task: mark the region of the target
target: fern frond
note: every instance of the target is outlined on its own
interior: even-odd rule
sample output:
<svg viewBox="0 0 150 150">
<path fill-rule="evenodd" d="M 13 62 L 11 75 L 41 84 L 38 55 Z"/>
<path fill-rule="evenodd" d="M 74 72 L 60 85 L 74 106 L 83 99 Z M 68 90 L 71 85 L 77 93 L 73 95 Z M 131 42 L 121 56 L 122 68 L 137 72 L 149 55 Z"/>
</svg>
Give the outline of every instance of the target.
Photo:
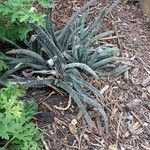
<svg viewBox="0 0 150 150">
<path fill-rule="evenodd" d="M 6 63 L 2 60 L 0 58 L 0 72 L 5 70 L 9 68 L 8 67 Z"/>
</svg>

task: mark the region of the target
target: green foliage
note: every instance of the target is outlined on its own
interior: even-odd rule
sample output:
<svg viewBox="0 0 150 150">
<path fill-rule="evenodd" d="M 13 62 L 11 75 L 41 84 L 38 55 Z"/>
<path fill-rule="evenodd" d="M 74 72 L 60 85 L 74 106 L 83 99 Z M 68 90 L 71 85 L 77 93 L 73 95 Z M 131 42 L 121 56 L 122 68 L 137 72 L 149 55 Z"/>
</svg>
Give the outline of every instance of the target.
<svg viewBox="0 0 150 150">
<path fill-rule="evenodd" d="M 25 90 L 16 86 L 8 85 L 8 87 L 0 90 L 0 139 L 1 143 L 0 145 L 0 149 L 4 149 L 10 150 L 8 149 L 23 150 L 36 150 L 40 149 L 38 142 L 42 137 L 42 135 L 35 126 L 34 124 L 29 122 L 31 120 L 37 109 L 37 106 L 32 102 L 25 104 L 17 99 L 21 97 L 25 94 Z"/>
<path fill-rule="evenodd" d="M 37 7 L 38 4 L 38 7 L 51 8 L 54 6 L 53 1 L 45 0 L 34 0 L 36 1 L 30 0 L 6 0 L 2 2 L 0 2 L 0 21 L 1 19 L 0 26 L 0 37 L 8 39 L 15 42 L 18 40 L 25 40 L 27 36 L 27 33 L 33 29 L 27 25 L 30 23 L 35 23 L 35 22 L 40 25 L 44 25 L 44 20 L 45 14 L 42 12 L 38 12 L 36 7 Z"/>
<path fill-rule="evenodd" d="M 8 69 L 8 67 L 4 61 L 0 60 L 0 72 L 4 70 Z"/>
<path fill-rule="evenodd" d="M 53 8 L 54 6 L 54 1 L 52 0 L 37 0 L 40 5 L 44 8 Z"/>
<path fill-rule="evenodd" d="M 10 19 L 11 18 L 5 17 L 0 17 L 1 22 L 0 23 L 0 39 L 3 38 L 9 39 L 10 40 L 14 42 L 16 42 L 18 40 L 22 40 L 22 41 L 26 39 L 27 35 L 28 32 L 31 31 L 31 28 L 27 28 L 25 24 L 23 23 L 14 22 L 12 23 Z"/>
<path fill-rule="evenodd" d="M 84 78 L 92 75 L 98 78 L 98 76 L 112 76 L 110 75 L 121 73 L 129 68 L 126 66 L 119 63 L 123 60 L 130 60 L 126 58 L 117 57 L 119 49 L 110 44 L 101 45 L 97 47 L 93 47 L 93 44 L 98 40 L 113 33 L 113 31 L 109 31 L 102 33 L 98 34 L 99 28 L 98 28 L 106 15 L 115 7 L 118 1 L 110 6 L 105 8 L 99 12 L 98 16 L 92 24 L 87 26 L 88 13 L 88 9 L 95 0 L 91 0 L 80 9 L 79 12 L 75 13 L 68 22 L 68 24 L 61 30 L 54 32 L 53 28 L 53 23 L 51 17 L 46 16 L 46 25 L 45 27 L 34 24 L 32 25 L 37 35 L 37 39 L 38 43 L 42 45 L 42 51 L 44 51 L 44 55 L 40 55 L 30 50 L 22 49 L 11 50 L 7 54 L 11 55 L 15 55 L 19 56 L 19 58 L 7 56 L 1 54 L 1 58 L 4 60 L 9 60 L 10 63 L 6 64 L 9 66 L 10 70 L 6 71 L 1 77 L 2 80 L 6 79 L 13 73 L 17 71 L 26 67 L 32 67 L 34 70 L 25 78 L 9 79 L 5 81 L 14 84 L 19 84 L 26 87 L 43 87 L 49 84 L 59 87 L 63 89 L 70 94 L 83 114 L 87 123 L 89 127 L 93 127 L 94 125 L 92 120 L 88 113 L 84 104 L 85 103 L 95 108 L 99 113 L 102 117 L 106 126 L 106 129 L 108 129 L 108 119 L 105 111 L 101 104 L 95 99 L 95 95 L 104 102 L 104 98 L 96 88 L 88 83 Z M 46 8 L 45 12 L 48 12 Z M 52 13 L 50 10 L 50 14 Z"/>
<path fill-rule="evenodd" d="M 44 24 L 44 20 L 45 14 L 44 14 L 41 12 L 37 12 L 36 3 L 37 3 L 41 6 L 48 7 L 52 7 L 52 3 L 50 1 L 48 4 L 48 0 L 37 1 L 29 0 L 6 0 L 0 4 L 0 14 L 2 14 L 2 16 L 9 16 L 11 20 L 11 22 L 20 22 L 20 23 L 24 22 L 35 23 L 35 22 L 39 24 L 39 25 L 43 25 Z"/>
</svg>

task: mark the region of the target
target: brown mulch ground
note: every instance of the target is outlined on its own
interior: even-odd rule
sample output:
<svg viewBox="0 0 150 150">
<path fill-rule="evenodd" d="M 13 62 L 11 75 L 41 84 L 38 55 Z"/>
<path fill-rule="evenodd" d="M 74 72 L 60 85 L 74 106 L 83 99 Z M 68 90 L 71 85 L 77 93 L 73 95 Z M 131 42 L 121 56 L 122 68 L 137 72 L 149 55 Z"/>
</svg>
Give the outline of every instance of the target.
<svg viewBox="0 0 150 150">
<path fill-rule="evenodd" d="M 89 111 L 97 127 L 97 130 L 92 132 L 88 129 L 75 104 L 69 99 L 67 95 L 61 95 L 49 89 L 45 89 L 37 91 L 33 90 L 30 90 L 26 98 L 28 99 L 33 98 L 40 104 L 39 113 L 35 119 L 39 127 L 46 130 L 44 144 L 46 150 L 77 150 L 75 149 L 84 150 L 150 150 L 150 86 L 148 82 L 150 81 L 150 25 L 146 18 L 143 14 L 138 5 L 125 4 L 122 1 L 108 16 L 102 26 L 102 32 L 111 29 L 115 30 L 115 35 L 101 41 L 103 43 L 108 42 L 117 44 L 120 50 L 120 55 L 127 57 L 135 57 L 134 62 L 126 62 L 132 67 L 129 71 L 121 75 L 108 78 L 100 78 L 99 80 L 89 79 L 90 83 L 98 87 L 105 96 L 106 102 L 103 106 L 104 106 L 109 118 L 109 132 L 107 135 L 104 131 L 104 127 L 101 125 L 101 121 L 94 110 Z M 59 27 L 63 26 L 67 21 L 72 12 L 78 10 L 85 0 L 81 0 L 79 3 L 77 0 L 65 0 L 62 4 L 62 0 L 57 0 L 56 11 L 54 17 L 58 26 Z M 93 19 L 98 9 L 110 2 L 102 0 L 96 5 L 94 5 L 91 11 L 92 16 L 91 19 Z M 63 107 L 68 106 L 65 110 L 58 110 L 56 106 Z"/>
</svg>

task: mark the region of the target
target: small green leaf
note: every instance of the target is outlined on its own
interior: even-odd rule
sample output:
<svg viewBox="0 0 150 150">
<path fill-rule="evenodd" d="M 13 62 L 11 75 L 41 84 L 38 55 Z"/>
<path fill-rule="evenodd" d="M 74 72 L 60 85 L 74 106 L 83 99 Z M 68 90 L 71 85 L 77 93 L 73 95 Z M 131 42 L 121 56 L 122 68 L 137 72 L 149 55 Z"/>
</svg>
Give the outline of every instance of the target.
<svg viewBox="0 0 150 150">
<path fill-rule="evenodd" d="M 2 71 L 8 69 L 8 67 L 4 61 L 0 60 L 0 71 Z"/>
</svg>

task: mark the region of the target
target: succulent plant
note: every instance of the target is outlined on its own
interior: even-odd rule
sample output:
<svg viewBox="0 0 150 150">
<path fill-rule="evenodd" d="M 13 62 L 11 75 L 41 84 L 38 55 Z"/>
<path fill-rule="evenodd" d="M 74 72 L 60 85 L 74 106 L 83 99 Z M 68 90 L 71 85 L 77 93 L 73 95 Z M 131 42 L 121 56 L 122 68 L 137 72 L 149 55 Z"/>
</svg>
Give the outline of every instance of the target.
<svg viewBox="0 0 150 150">
<path fill-rule="evenodd" d="M 129 68 L 129 67 L 120 63 L 123 60 L 129 60 L 129 58 L 116 57 L 119 49 L 110 44 L 101 45 L 95 48 L 93 45 L 96 41 L 113 33 L 114 31 L 109 31 L 98 34 L 100 24 L 105 16 L 115 7 L 118 2 L 118 0 L 112 5 L 101 10 L 95 20 L 91 25 L 87 25 L 88 12 L 90 5 L 96 0 L 92 0 L 84 5 L 79 11 L 74 14 L 63 29 L 59 30 L 55 30 L 53 24 L 51 16 L 52 10 L 47 8 L 45 12 L 47 16 L 45 19 L 46 26 L 44 27 L 40 26 L 35 23 L 31 25 L 35 31 L 37 37 L 36 39 L 42 47 L 41 51 L 43 52 L 43 55 L 40 55 L 30 50 L 22 49 L 17 49 L 9 51 L 5 54 L 0 54 L 0 59 L 6 62 L 9 68 L 5 73 L 1 75 L 1 81 L 5 81 L 14 84 L 18 84 L 27 87 L 42 87 L 46 86 L 50 84 L 58 87 L 64 90 L 71 95 L 71 96 L 76 103 L 79 109 L 82 113 L 89 127 L 93 127 L 94 125 L 92 120 L 85 107 L 85 103 L 95 108 L 100 114 L 105 124 L 107 131 L 108 129 L 108 118 L 106 113 L 102 105 L 96 100 L 95 96 L 99 97 L 104 102 L 104 98 L 102 94 L 100 94 L 99 90 L 85 80 L 85 76 L 94 76 L 96 79 L 100 76 L 112 76 L 110 75 L 121 73 Z M 12 77 L 12 73 L 28 67 L 33 68 L 30 74 L 26 78 L 22 77 L 14 76 L 16 78 L 7 78 L 10 76 Z"/>
</svg>

